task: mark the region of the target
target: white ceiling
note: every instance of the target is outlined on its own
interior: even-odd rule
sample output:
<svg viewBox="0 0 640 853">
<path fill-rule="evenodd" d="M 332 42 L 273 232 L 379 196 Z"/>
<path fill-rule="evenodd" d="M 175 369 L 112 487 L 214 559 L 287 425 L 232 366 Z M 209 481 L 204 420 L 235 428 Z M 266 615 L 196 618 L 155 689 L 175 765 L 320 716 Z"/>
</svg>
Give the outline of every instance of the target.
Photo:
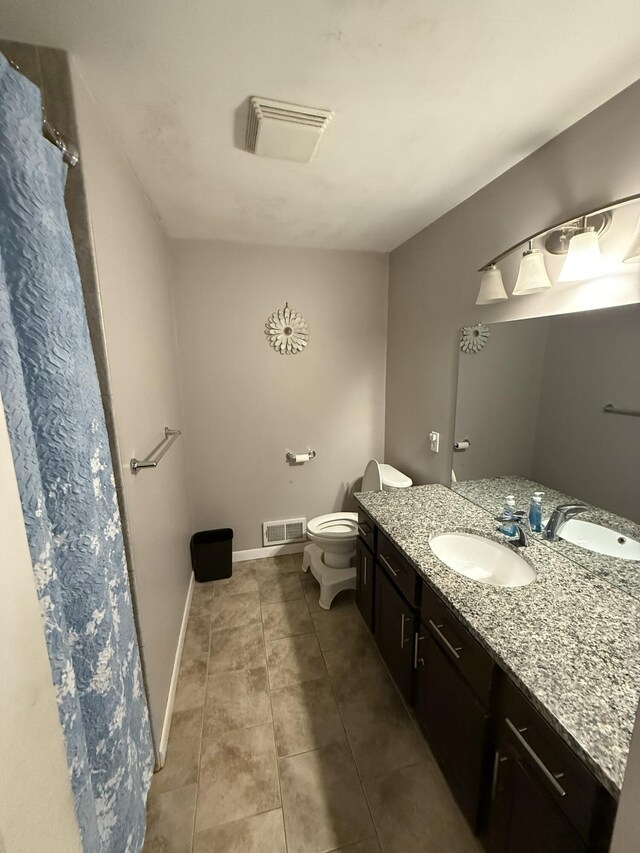
<svg viewBox="0 0 640 853">
<path fill-rule="evenodd" d="M 70 50 L 171 236 L 352 249 L 389 251 L 532 151 L 640 77 L 640 4 L 635 0 L 385 0 L 47 0 L 2 0 L 1 36 Z M 241 150 L 247 97 L 255 94 L 336 111 L 312 164 L 299 164 L 258 158 Z"/>
</svg>

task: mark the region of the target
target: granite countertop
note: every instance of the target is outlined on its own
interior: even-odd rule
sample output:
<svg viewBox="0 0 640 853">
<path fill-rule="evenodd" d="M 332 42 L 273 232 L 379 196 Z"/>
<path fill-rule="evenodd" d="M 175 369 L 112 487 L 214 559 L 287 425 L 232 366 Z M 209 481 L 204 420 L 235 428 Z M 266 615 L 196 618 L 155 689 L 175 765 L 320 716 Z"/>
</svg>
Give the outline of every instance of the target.
<svg viewBox="0 0 640 853">
<path fill-rule="evenodd" d="M 495 515 L 503 510 L 505 494 L 514 494 L 517 509 L 528 511 L 532 493 L 536 490 L 544 491 L 543 516 L 547 518 L 552 509 L 563 503 L 582 503 L 589 509 L 577 517 L 581 520 L 589 521 L 618 531 L 629 538 L 640 540 L 640 525 L 626 518 L 589 504 L 580 499 L 555 490 L 543 484 L 518 476 L 513 475 L 475 480 L 460 481 L 452 485 L 452 490 Z M 592 572 L 620 587 L 623 591 L 640 599 L 640 561 L 631 561 L 592 552 L 571 543 L 560 540 L 552 543 L 540 537 L 541 541 Z"/>
<path fill-rule="evenodd" d="M 521 553 L 538 573 L 531 585 L 515 588 L 500 588 L 470 580 L 449 569 L 435 557 L 428 544 L 430 537 L 440 532 L 472 532 L 503 542 L 492 515 L 440 484 L 393 491 L 357 493 L 356 500 L 446 602 L 487 651 L 512 678 L 550 724 L 581 758 L 615 798 L 619 797 L 640 693 L 640 602 L 597 575 L 570 561 L 543 542 L 534 542 Z"/>
</svg>

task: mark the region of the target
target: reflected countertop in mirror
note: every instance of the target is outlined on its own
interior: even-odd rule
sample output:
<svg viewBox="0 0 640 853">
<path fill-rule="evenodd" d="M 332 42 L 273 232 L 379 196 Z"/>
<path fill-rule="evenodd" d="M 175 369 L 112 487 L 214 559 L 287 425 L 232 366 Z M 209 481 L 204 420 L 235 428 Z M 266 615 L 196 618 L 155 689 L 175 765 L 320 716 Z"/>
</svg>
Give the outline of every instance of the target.
<svg viewBox="0 0 640 853">
<path fill-rule="evenodd" d="M 569 503 L 577 503 L 587 505 L 587 510 L 579 516 L 580 520 L 587 521 L 617 532 L 630 539 L 640 541 L 640 525 L 628 519 L 587 503 L 579 498 L 555 490 L 542 483 L 519 476 L 502 476 L 452 483 L 452 490 L 494 515 L 503 511 L 505 495 L 513 493 L 517 509 L 528 512 L 533 491 L 544 491 L 543 506 L 543 517 L 545 521 L 556 506 Z M 551 542 L 547 540 L 540 534 L 534 534 L 535 538 L 555 549 L 563 556 L 579 564 L 596 575 L 614 584 L 627 593 L 640 599 L 640 561 L 617 558 L 592 551 L 561 539 Z"/>
<path fill-rule="evenodd" d="M 544 491 L 543 515 L 546 519 L 560 503 L 586 504 L 589 510 L 569 521 L 564 533 L 573 540 L 545 541 L 547 546 L 640 600 L 640 562 L 635 557 L 640 539 L 640 416 L 640 304 L 498 323 L 488 327 L 483 347 L 474 353 L 460 352 L 454 442 L 464 442 L 464 451 L 452 453 L 453 490 L 495 515 L 502 511 L 506 494 L 515 495 L 517 508 L 528 513 L 533 490 Z M 604 287 L 606 282 L 599 280 L 593 286 Z"/>
</svg>

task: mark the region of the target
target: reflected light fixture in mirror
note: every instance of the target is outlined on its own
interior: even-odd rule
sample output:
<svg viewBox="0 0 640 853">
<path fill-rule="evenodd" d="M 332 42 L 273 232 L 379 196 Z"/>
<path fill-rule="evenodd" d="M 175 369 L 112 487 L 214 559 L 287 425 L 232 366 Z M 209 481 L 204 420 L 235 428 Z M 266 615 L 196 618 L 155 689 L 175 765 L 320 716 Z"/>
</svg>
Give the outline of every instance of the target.
<svg viewBox="0 0 640 853">
<path fill-rule="evenodd" d="M 485 305 L 505 301 L 508 299 L 504 286 L 500 270 L 492 263 L 487 269 L 483 271 L 479 292 L 475 305 Z"/>
<path fill-rule="evenodd" d="M 582 229 L 571 238 L 566 259 L 557 281 L 563 283 L 567 282 L 582 281 L 596 277 L 602 273 L 602 259 L 598 236 L 594 228 L 587 226 L 584 216 Z"/>
<path fill-rule="evenodd" d="M 640 262 L 640 220 L 639 220 L 630 244 L 623 260 L 626 263 L 636 263 Z"/>
<path fill-rule="evenodd" d="M 512 292 L 513 296 L 523 295 L 538 292 L 549 288 L 553 285 L 547 273 L 542 253 L 538 250 L 533 248 L 533 240 L 529 240 L 529 248 L 523 253 L 515 286 Z"/>
</svg>

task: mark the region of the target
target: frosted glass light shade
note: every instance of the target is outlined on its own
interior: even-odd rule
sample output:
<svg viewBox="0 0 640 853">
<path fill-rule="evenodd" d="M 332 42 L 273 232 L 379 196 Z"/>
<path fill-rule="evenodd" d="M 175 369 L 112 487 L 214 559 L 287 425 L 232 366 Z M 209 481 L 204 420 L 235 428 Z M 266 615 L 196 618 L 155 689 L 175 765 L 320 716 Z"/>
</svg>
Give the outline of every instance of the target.
<svg viewBox="0 0 640 853">
<path fill-rule="evenodd" d="M 479 292 L 475 305 L 485 305 L 507 300 L 508 298 L 503 282 L 501 272 L 495 265 L 491 265 L 488 269 L 483 272 Z"/>
<path fill-rule="evenodd" d="M 623 260 L 626 263 L 636 263 L 640 262 L 640 220 L 639 220 L 630 244 Z"/>
<path fill-rule="evenodd" d="M 518 275 L 512 295 L 523 295 L 537 292 L 550 288 L 552 284 L 547 273 L 542 253 L 538 250 L 532 249 L 523 254 L 520 264 Z"/>
<path fill-rule="evenodd" d="M 558 279 L 559 282 L 565 282 L 582 281 L 596 277 L 601 274 L 602 264 L 602 258 L 597 233 L 592 229 L 579 232 L 571 238 L 566 259 Z"/>
</svg>

